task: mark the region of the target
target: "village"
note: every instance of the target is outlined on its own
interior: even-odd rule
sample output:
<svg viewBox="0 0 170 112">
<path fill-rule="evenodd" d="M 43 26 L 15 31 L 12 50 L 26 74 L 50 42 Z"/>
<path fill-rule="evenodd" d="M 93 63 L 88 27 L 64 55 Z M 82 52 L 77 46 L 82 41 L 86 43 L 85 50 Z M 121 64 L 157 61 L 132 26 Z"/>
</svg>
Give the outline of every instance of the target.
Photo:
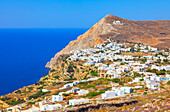
<svg viewBox="0 0 170 112">
<path fill-rule="evenodd" d="M 109 39 L 102 44 L 97 44 L 94 48 L 71 51 L 65 62 L 84 62 L 81 66 L 82 69 L 76 69 L 76 72 L 80 73 L 84 73 L 86 71 L 90 73 L 84 78 L 67 83 L 65 83 L 59 88 L 57 93 L 48 95 L 42 99 L 37 100 L 33 98 L 31 99 L 26 99 L 24 103 L 9 107 L 4 110 L 11 112 L 30 112 L 53 111 L 70 111 L 68 110 L 76 107 L 76 106 L 93 104 L 95 102 L 99 102 L 101 103 L 106 101 L 113 102 L 117 102 L 123 99 L 128 100 L 129 98 L 138 97 L 145 95 L 158 94 L 161 92 L 169 92 L 170 74 L 170 58 L 169 51 L 161 50 L 150 46 L 146 46 L 140 43 L 132 43 L 128 42 L 124 43 L 120 43 L 117 41 L 111 42 Z M 48 93 L 53 92 L 53 89 L 44 88 L 40 90 L 44 93 Z M 31 103 L 31 106 L 28 108 L 24 108 L 25 103 Z M 91 67 L 91 71 L 83 70 L 83 68 L 88 68 L 86 67 Z M 73 72 L 64 71 L 63 69 L 64 74 L 70 74 Z M 168 100 L 166 105 L 170 105 L 168 103 L 169 99 Z M 168 109 L 168 106 L 163 108 Z"/>
</svg>

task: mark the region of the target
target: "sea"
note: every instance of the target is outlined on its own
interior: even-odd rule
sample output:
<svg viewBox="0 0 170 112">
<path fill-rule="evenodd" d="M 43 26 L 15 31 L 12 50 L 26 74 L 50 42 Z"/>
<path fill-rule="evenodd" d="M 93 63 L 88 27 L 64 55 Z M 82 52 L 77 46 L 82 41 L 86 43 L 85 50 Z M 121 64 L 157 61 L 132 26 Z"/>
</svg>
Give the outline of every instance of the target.
<svg viewBox="0 0 170 112">
<path fill-rule="evenodd" d="M 49 71 L 50 70 L 45 68 L 46 63 L 58 52 L 64 48 L 71 41 L 77 39 L 78 36 L 84 33 L 88 29 L 70 28 L 21 28 L 7 29 L 9 28 L 2 29 L 1 27 L 0 32 L 0 95 L 4 95 L 14 91 L 25 86 L 27 86 L 36 83 L 43 75 L 47 75 Z"/>
</svg>

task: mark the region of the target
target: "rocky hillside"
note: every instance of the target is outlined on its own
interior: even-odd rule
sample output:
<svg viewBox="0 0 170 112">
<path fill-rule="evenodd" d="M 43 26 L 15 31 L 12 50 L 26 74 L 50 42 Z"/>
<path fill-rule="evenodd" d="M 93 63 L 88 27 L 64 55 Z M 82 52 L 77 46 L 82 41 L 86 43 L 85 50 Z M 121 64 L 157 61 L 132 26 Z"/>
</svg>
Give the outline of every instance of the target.
<svg viewBox="0 0 170 112">
<path fill-rule="evenodd" d="M 100 43 L 102 43 L 106 40 L 118 40 L 122 42 L 127 41 L 139 43 L 143 43 L 144 45 L 148 45 L 159 48 L 160 49 L 169 49 L 170 47 L 170 20 L 166 20 L 148 21 L 134 21 L 120 18 L 120 17 L 115 16 L 111 15 L 107 15 L 82 35 L 79 36 L 76 40 L 72 41 L 62 50 L 56 54 L 54 58 L 52 58 L 50 62 L 47 63 L 46 67 L 51 68 L 54 66 L 58 57 L 63 54 L 68 54 L 70 51 L 75 50 L 85 49 L 92 48 L 96 45 Z"/>
</svg>

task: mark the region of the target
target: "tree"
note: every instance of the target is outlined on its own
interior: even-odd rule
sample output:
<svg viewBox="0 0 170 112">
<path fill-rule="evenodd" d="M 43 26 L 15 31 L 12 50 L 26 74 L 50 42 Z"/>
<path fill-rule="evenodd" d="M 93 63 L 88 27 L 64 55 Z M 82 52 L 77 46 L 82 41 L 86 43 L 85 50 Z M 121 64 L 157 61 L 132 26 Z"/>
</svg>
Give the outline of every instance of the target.
<svg viewBox="0 0 170 112">
<path fill-rule="evenodd" d="M 59 79 L 60 76 L 56 76 L 53 78 Z"/>
<path fill-rule="evenodd" d="M 74 72 L 74 70 L 72 66 L 70 64 L 67 71 L 69 73 Z"/>
<path fill-rule="evenodd" d="M 79 69 L 77 69 L 77 73 L 79 73 Z"/>
<path fill-rule="evenodd" d="M 96 71 L 93 70 L 90 72 L 92 76 L 98 76 Z"/>
</svg>

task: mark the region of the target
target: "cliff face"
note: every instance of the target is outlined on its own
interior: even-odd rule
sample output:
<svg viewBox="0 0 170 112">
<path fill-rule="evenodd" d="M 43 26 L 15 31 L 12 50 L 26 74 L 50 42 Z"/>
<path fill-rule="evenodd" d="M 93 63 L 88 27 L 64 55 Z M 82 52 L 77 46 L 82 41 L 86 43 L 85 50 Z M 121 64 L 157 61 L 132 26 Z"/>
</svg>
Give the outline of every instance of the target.
<svg viewBox="0 0 170 112">
<path fill-rule="evenodd" d="M 60 55 L 64 54 L 68 54 L 70 51 L 75 50 L 85 49 L 92 48 L 96 45 L 103 42 L 108 39 L 113 40 L 119 40 L 122 42 L 127 41 L 139 43 L 143 43 L 144 45 L 148 45 L 156 47 L 160 49 L 166 49 L 170 48 L 170 20 L 147 21 L 134 21 L 120 18 L 116 16 L 111 15 L 107 15 L 92 27 L 86 32 L 82 35 L 79 36 L 76 40 L 72 41 L 62 50 L 56 54 L 54 58 L 52 58 L 50 62 L 47 63 L 46 67 L 51 68 L 56 64 L 56 61 L 59 56 Z"/>
</svg>

